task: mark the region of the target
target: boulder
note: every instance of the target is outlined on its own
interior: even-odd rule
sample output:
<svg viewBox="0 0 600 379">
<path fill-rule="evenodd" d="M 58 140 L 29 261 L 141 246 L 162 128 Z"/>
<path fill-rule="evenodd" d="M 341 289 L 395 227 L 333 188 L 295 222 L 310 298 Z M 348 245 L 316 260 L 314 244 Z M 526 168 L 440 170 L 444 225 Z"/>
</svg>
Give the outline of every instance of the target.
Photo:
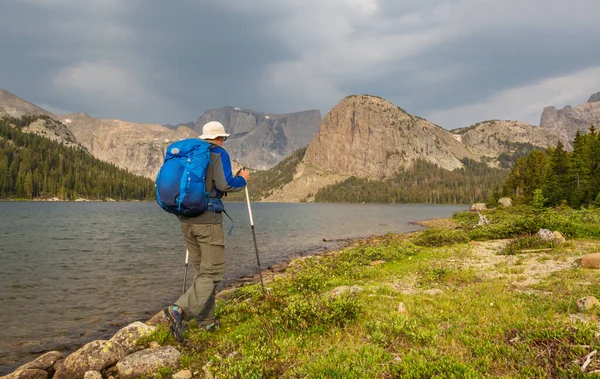
<svg viewBox="0 0 600 379">
<path fill-rule="evenodd" d="M 582 311 L 589 310 L 595 307 L 600 307 L 600 301 L 598 301 L 598 299 L 593 296 L 588 296 L 577 300 L 577 305 L 579 310 Z"/>
<path fill-rule="evenodd" d="M 561 244 L 566 242 L 566 238 L 558 231 L 554 231 L 553 234 L 553 240 L 557 243 Z"/>
<path fill-rule="evenodd" d="M 18 369 L 9 375 L 0 377 L 0 379 L 47 379 L 49 376 L 47 371 L 40 369 Z"/>
<path fill-rule="evenodd" d="M 98 371 L 87 371 L 84 375 L 83 379 L 103 379 L 102 374 Z"/>
<path fill-rule="evenodd" d="M 541 228 L 537 233 L 538 236 L 542 239 L 546 241 L 549 241 L 554 239 L 554 234 L 549 229 L 545 229 Z"/>
<path fill-rule="evenodd" d="M 475 203 L 471 205 L 469 209 L 471 211 L 483 211 L 487 210 L 487 205 L 486 207 L 485 203 Z"/>
<path fill-rule="evenodd" d="M 189 370 L 181 370 L 172 376 L 172 379 L 191 379 L 192 377 L 192 372 Z"/>
<path fill-rule="evenodd" d="M 591 253 L 593 254 L 588 254 L 583 257 L 581 263 L 582 267 L 587 268 L 589 268 L 600 269 L 600 253 Z"/>
<path fill-rule="evenodd" d="M 513 204 L 512 199 L 508 197 L 503 197 L 498 200 L 498 203 L 502 205 L 504 207 L 511 207 Z"/>
<path fill-rule="evenodd" d="M 166 346 L 156 349 L 147 349 L 136 352 L 126 357 L 117 363 L 117 367 L 120 379 L 132 379 L 150 375 L 163 367 L 168 367 L 173 369 L 177 369 L 180 356 L 180 352 L 171 346 Z"/>
<path fill-rule="evenodd" d="M 56 351 L 51 351 L 44 354 L 32 361 L 18 368 L 16 371 L 21 370 L 32 369 L 36 369 L 47 370 L 53 367 L 56 362 L 60 359 L 64 358 L 64 353 Z"/>
<path fill-rule="evenodd" d="M 486 216 L 481 214 L 482 213 L 477 212 L 479 217 L 479 220 L 477 226 L 482 226 L 489 225 L 490 223 Z"/>
<path fill-rule="evenodd" d="M 404 314 L 408 313 L 407 309 L 404 303 L 400 302 L 398 306 L 398 307 L 397 311 L 402 314 Z"/>
<path fill-rule="evenodd" d="M 166 326 L 170 325 L 163 311 L 159 311 L 159 312 L 146 322 L 147 325 L 152 326 L 156 326 L 161 325 Z"/>
<path fill-rule="evenodd" d="M 142 337 L 146 336 L 152 333 L 157 327 L 147 325 L 141 322 L 137 321 L 123 328 L 116 333 L 110 340 L 110 341 L 121 345 L 127 354 L 130 354 L 136 351 L 141 349 L 142 347 L 136 345 L 138 340 Z"/>
<path fill-rule="evenodd" d="M 105 340 L 96 340 L 87 344 L 67 357 L 57 369 L 53 379 L 63 379 L 82 378 L 87 371 L 100 371 L 114 364 L 126 356 L 126 350 L 120 344 Z"/>
</svg>

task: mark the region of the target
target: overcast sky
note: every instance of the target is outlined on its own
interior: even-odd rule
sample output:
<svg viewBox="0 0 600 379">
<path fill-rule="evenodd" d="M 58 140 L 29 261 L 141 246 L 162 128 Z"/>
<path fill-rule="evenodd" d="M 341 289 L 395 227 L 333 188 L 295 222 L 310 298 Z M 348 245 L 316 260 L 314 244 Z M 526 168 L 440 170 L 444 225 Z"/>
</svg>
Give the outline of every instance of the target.
<svg viewBox="0 0 600 379">
<path fill-rule="evenodd" d="M 450 129 L 489 119 L 512 119 L 538 124 L 544 106 L 579 105 L 600 89 L 600 0 L 213 0 L 0 0 L 0 87 L 56 113 L 84 111 L 96 117 L 160 124 L 194 121 L 207 110 L 228 105 L 273 113 L 284 113 L 319 108 L 324 115 L 346 95 L 366 93 L 381 96 L 410 112 Z"/>
</svg>

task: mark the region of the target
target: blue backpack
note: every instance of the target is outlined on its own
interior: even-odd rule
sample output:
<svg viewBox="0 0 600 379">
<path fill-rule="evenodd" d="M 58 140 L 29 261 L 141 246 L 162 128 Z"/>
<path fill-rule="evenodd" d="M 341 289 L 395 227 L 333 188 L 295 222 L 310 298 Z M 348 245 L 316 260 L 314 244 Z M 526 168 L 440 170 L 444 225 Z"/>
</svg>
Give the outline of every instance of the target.
<svg viewBox="0 0 600 379">
<path fill-rule="evenodd" d="M 209 195 L 206 190 L 206 174 L 210 159 L 210 143 L 199 139 L 191 138 L 172 143 L 167 147 L 164 162 L 157 175 L 156 182 L 156 201 L 165 211 L 178 215 L 190 217 L 200 215 L 208 209 L 209 203 Z"/>
</svg>

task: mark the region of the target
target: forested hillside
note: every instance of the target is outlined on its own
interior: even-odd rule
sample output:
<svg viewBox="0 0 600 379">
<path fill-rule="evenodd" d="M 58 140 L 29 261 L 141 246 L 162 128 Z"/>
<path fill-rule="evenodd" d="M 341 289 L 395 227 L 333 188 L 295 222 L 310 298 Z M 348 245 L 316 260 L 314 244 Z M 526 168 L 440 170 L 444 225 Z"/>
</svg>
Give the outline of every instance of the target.
<svg viewBox="0 0 600 379">
<path fill-rule="evenodd" d="M 101 200 L 107 199 L 124 200 L 149 200 L 154 198 L 154 184 L 152 180 L 134 175 L 111 164 L 99 160 L 91 156 L 85 149 L 68 147 L 32 133 L 25 133 L 22 129 L 38 119 L 44 119 L 50 128 L 56 121 L 46 116 L 25 116 L 21 118 L 3 117 L 0 121 L 0 199 L 41 199 L 57 197 L 62 200 L 74 200 L 78 198 Z"/>
<path fill-rule="evenodd" d="M 451 204 L 464 204 L 483 201 L 492 196 L 494 189 L 499 189 L 507 176 L 508 171 L 489 167 L 484 163 L 480 163 L 467 159 L 463 159 L 464 168 L 449 171 L 423 160 L 417 160 L 411 168 L 400 172 L 392 179 L 380 181 L 352 177 L 338 184 L 324 188 L 315 195 L 315 201 L 319 202 L 410 203 Z"/>
<path fill-rule="evenodd" d="M 248 187 L 250 199 L 254 201 L 263 199 L 269 195 L 275 190 L 282 187 L 287 183 L 292 181 L 295 170 L 305 153 L 306 146 L 297 150 L 274 167 L 266 171 L 259 171 L 253 172 Z M 245 191 L 228 193 L 228 200 L 237 201 L 245 200 Z"/>
<path fill-rule="evenodd" d="M 593 125 L 586 134 L 582 134 L 577 131 L 573 145 L 573 152 L 566 151 L 562 143 L 558 143 L 556 147 L 550 148 L 545 151 L 535 151 L 518 160 L 514 168 L 510 173 L 503 189 L 503 194 L 512 197 L 517 203 L 532 204 L 539 206 L 555 206 L 563 203 L 576 209 L 582 206 L 600 205 L 600 140 L 596 129 Z"/>
</svg>

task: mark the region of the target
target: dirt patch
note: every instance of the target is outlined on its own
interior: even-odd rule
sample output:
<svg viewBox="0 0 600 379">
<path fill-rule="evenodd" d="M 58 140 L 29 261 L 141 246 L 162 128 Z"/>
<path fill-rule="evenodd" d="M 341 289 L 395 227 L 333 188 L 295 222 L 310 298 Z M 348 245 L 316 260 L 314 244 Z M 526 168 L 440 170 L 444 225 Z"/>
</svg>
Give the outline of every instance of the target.
<svg viewBox="0 0 600 379">
<path fill-rule="evenodd" d="M 459 261 L 454 260 L 455 267 L 469 268 L 476 268 L 482 277 L 492 279 L 503 278 L 507 279 L 516 287 L 528 287 L 539 282 L 555 272 L 575 267 L 581 255 L 575 253 L 566 255 L 562 254 L 558 255 L 552 252 L 525 253 L 514 255 L 499 255 L 510 239 L 477 242 L 470 242 L 470 255 Z"/>
</svg>

